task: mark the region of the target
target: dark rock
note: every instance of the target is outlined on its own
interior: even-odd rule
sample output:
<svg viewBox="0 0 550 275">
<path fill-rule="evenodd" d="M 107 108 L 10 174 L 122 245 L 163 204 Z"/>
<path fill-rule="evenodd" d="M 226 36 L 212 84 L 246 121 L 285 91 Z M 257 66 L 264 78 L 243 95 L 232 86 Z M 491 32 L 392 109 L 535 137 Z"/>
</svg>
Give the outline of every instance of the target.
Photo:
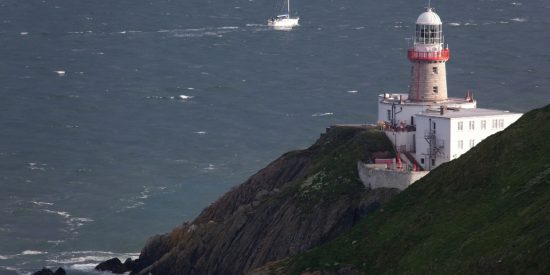
<svg viewBox="0 0 550 275">
<path fill-rule="evenodd" d="M 95 268 L 96 270 L 103 271 L 109 271 L 116 274 L 121 274 L 131 270 L 127 269 L 126 263 L 129 259 L 126 260 L 125 264 L 124 264 L 117 258 L 113 258 L 98 264 Z"/>
<path fill-rule="evenodd" d="M 62 268 L 61 267 L 59 268 L 55 271 L 54 275 L 67 275 L 66 271 Z"/>
<path fill-rule="evenodd" d="M 45 267 L 43 269 L 32 274 L 35 275 L 54 275 L 53 271 L 49 269 Z"/>
</svg>

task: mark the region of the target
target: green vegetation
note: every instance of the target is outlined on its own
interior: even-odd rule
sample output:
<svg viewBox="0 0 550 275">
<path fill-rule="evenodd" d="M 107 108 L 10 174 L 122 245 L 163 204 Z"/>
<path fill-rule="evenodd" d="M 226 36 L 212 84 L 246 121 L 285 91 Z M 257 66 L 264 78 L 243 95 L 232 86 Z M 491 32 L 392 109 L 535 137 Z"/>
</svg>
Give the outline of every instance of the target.
<svg viewBox="0 0 550 275">
<path fill-rule="evenodd" d="M 463 274 L 482 273 L 505 274 L 538 274 L 550 271 L 550 105 L 525 114 L 517 123 L 487 139 L 458 159 L 441 166 L 400 194 L 378 211 L 354 227 L 352 231 L 325 245 L 276 265 L 290 273 L 320 270 L 338 270 L 343 267 L 350 267 L 369 274 L 431 274 Z M 346 139 L 350 142 L 331 147 L 331 138 L 315 145 L 326 147 L 328 154 L 321 152 L 316 166 L 301 186 L 301 194 L 315 194 L 326 198 L 325 192 L 337 194 L 348 188 L 347 181 L 339 181 L 340 177 L 357 180 L 353 159 L 361 158 L 361 139 Z M 319 182 L 330 183 L 334 181 L 341 182 L 343 187 L 314 188 Z M 364 141 L 382 143 L 367 132 Z"/>
<path fill-rule="evenodd" d="M 394 156 L 392 145 L 383 132 L 374 128 L 361 128 L 340 126 L 331 128 L 329 132 L 325 134 L 312 146 L 305 151 L 314 153 L 312 157 L 313 161 L 304 179 L 291 186 L 284 194 L 294 194 L 298 200 L 310 204 L 316 203 L 320 201 L 331 201 L 339 198 L 343 195 L 351 195 L 353 196 L 362 194 L 365 190 L 364 186 L 360 180 L 357 169 L 357 163 L 359 160 L 369 162 L 373 160 L 373 154 L 378 153 L 384 153 L 389 156 Z"/>
</svg>

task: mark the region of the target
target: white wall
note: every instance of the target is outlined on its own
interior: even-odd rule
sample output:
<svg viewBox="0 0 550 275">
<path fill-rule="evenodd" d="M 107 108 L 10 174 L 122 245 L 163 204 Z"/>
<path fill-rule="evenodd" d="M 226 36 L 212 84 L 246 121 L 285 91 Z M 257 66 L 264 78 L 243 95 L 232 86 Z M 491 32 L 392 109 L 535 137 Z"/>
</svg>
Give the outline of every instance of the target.
<svg viewBox="0 0 550 275">
<path fill-rule="evenodd" d="M 513 113 L 507 113 L 499 115 L 471 117 L 453 118 L 439 117 L 417 116 L 417 122 L 416 145 L 417 149 L 416 154 L 417 161 L 422 164 L 421 158 L 424 158 L 423 168 L 427 169 L 429 168 L 427 156 L 423 155 L 428 153 L 428 142 L 424 139 L 425 131 L 429 131 L 429 119 L 436 124 L 436 139 L 444 142 L 444 155 L 440 155 L 436 157 L 435 166 L 430 167 L 432 169 L 443 163 L 457 158 L 479 143 L 486 138 L 498 132 L 503 130 L 521 117 L 521 114 Z M 485 129 L 481 128 L 482 121 L 485 121 Z M 462 130 L 459 130 L 458 125 L 462 121 Z M 496 127 L 493 127 L 493 120 L 496 120 Z M 473 122 L 473 129 L 470 129 L 470 122 Z M 462 148 L 459 147 L 459 141 L 462 141 Z M 471 141 L 473 141 L 473 146 L 469 146 Z"/>
<path fill-rule="evenodd" d="M 449 119 L 444 117 L 437 117 L 417 116 L 416 135 L 416 160 L 422 165 L 424 169 L 432 169 L 443 163 L 451 160 L 450 149 L 451 138 L 450 127 L 451 127 Z M 435 123 L 435 128 L 436 138 L 438 145 L 443 145 L 440 155 L 436 155 L 434 165 L 431 165 L 428 154 L 429 150 L 429 145 L 425 138 L 425 134 L 430 130 L 430 118 L 432 124 Z M 424 159 L 424 163 L 422 163 L 422 159 Z"/>
<path fill-rule="evenodd" d="M 402 149 L 403 149 L 410 152 L 415 152 L 414 141 L 415 143 L 414 139 L 416 132 L 412 131 L 413 132 L 397 131 L 385 131 L 386 135 L 390 141 L 394 144 L 398 151 L 402 151 Z"/>
<path fill-rule="evenodd" d="M 472 117 L 460 118 L 455 118 L 451 119 L 451 128 L 452 134 L 450 155 L 452 160 L 453 159 L 457 158 L 471 149 L 470 142 L 473 141 L 473 145 L 475 146 L 486 138 L 498 132 L 503 130 L 512 124 L 521 117 L 521 114 L 514 114 L 506 114 L 495 116 Z M 458 129 L 458 124 L 462 122 L 463 127 L 462 131 Z M 474 129 L 469 129 L 470 122 L 474 122 Z M 486 125 L 485 129 L 481 128 L 482 121 L 485 121 Z M 496 127 L 493 127 L 493 121 L 497 120 Z M 462 141 L 462 148 L 459 148 L 459 141 Z"/>
<path fill-rule="evenodd" d="M 400 112 L 396 114 L 396 122 L 398 124 L 402 121 L 404 121 L 406 125 L 411 125 L 411 116 L 421 112 L 427 109 L 428 105 L 416 105 L 404 104 L 402 105 L 396 104 L 396 112 Z M 389 123 L 388 116 L 388 109 L 391 113 L 392 108 L 392 104 L 379 101 L 378 112 L 378 121 L 388 121 Z"/>
</svg>

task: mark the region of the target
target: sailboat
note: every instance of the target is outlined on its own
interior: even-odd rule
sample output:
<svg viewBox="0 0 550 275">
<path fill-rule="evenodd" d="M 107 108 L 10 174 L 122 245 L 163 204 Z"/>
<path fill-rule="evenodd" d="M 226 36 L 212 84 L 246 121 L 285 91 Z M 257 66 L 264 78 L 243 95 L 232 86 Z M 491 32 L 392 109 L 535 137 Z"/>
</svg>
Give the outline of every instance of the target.
<svg viewBox="0 0 550 275">
<path fill-rule="evenodd" d="M 299 25 L 299 17 L 291 17 L 290 12 L 290 0 L 286 0 L 287 2 L 286 9 L 286 13 L 280 14 L 273 18 L 268 19 L 267 23 L 269 26 L 285 28 L 291 28 Z"/>
</svg>

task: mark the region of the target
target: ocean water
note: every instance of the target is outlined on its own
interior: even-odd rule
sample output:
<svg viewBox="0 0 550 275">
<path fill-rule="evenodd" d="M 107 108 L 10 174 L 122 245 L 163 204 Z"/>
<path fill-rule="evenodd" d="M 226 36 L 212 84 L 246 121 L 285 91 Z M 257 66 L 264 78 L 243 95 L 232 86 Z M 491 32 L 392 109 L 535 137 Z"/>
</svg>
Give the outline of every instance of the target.
<svg viewBox="0 0 550 275">
<path fill-rule="evenodd" d="M 376 123 L 376 98 L 379 93 L 407 91 L 410 70 L 405 50 L 417 16 L 422 12 L 426 1 L 294 0 L 291 5 L 301 18 L 301 26 L 290 31 L 272 30 L 264 21 L 275 13 L 276 1 L 260 0 L 163 0 L 151 1 L 137 0 L 97 1 L 75 0 L 0 0 L 0 274 L 27 274 L 44 266 L 64 267 L 72 274 L 93 274 L 93 265 L 110 257 L 136 257 L 149 236 L 165 232 L 194 217 L 217 198 L 286 151 L 307 147 L 330 125 L 340 123 Z M 550 16 L 550 0 L 505 0 L 459 1 L 431 1 L 444 22 L 444 32 L 453 56 L 447 66 L 450 96 L 463 96 L 467 90 L 473 91 L 480 107 L 496 108 L 522 112 L 550 103 Z"/>
</svg>

